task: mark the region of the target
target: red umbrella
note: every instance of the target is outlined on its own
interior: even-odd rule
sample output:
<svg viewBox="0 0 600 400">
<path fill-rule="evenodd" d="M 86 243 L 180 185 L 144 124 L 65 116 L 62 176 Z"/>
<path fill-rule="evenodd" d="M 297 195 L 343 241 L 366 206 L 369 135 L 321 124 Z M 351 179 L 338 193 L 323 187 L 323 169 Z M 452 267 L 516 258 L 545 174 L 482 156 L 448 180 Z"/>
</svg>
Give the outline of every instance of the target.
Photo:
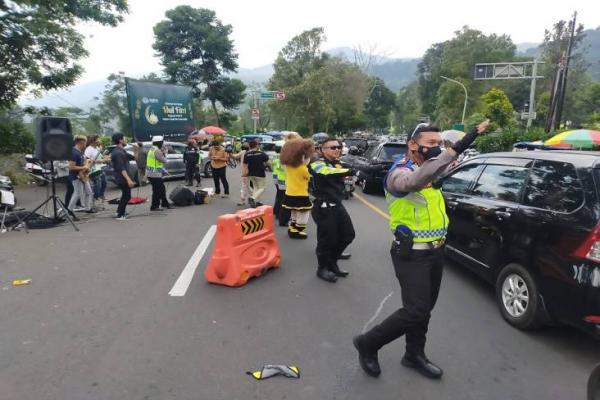
<svg viewBox="0 0 600 400">
<path fill-rule="evenodd" d="M 222 135 L 226 133 L 226 131 L 218 127 L 214 126 L 207 126 L 203 128 L 198 132 L 201 133 L 215 135 Z"/>
</svg>

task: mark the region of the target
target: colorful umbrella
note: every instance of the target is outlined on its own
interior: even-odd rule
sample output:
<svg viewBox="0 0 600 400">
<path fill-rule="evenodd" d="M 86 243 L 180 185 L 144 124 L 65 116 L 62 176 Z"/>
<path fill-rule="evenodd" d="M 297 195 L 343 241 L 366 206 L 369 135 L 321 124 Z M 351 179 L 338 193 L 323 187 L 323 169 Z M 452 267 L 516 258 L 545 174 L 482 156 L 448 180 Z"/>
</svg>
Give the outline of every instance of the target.
<svg viewBox="0 0 600 400">
<path fill-rule="evenodd" d="M 547 145 L 564 148 L 581 149 L 590 149 L 600 147 L 600 131 L 596 131 L 584 129 L 580 129 L 578 130 L 572 130 L 560 133 L 549 139 L 544 143 Z"/>
<path fill-rule="evenodd" d="M 464 132 L 457 130 L 446 130 L 441 133 L 442 140 L 452 142 L 450 143 L 455 143 L 459 140 L 463 138 L 465 136 L 465 132 Z"/>
<path fill-rule="evenodd" d="M 226 131 L 218 127 L 214 126 L 207 126 L 203 128 L 198 132 L 201 133 L 215 135 L 222 135 L 226 133 Z"/>
</svg>

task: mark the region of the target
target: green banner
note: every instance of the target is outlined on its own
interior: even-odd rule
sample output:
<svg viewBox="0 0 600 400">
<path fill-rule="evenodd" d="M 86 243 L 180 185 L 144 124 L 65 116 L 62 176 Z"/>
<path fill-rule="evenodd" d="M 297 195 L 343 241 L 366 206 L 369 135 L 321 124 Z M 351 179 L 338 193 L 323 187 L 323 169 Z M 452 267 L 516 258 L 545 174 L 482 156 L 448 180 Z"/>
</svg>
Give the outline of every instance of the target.
<svg viewBox="0 0 600 400">
<path fill-rule="evenodd" d="M 164 136 L 165 140 L 174 141 L 183 141 L 194 130 L 192 104 L 192 88 L 187 86 L 172 85 L 131 79 L 126 78 L 126 89 L 128 105 L 134 138 L 137 141 L 150 141 L 152 136 L 159 135 Z"/>
</svg>

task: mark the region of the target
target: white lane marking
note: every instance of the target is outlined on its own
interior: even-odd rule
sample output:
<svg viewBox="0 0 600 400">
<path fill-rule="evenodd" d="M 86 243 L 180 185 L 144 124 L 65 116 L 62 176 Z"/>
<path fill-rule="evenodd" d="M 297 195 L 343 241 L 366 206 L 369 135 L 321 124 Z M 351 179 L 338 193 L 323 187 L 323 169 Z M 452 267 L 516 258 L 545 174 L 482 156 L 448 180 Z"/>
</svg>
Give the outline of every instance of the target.
<svg viewBox="0 0 600 400">
<path fill-rule="evenodd" d="M 363 327 L 363 328 L 361 332 L 363 335 L 367 330 L 368 326 L 379 316 L 386 301 L 392 296 L 394 292 L 392 290 L 380 303 L 375 313 Z"/>
<path fill-rule="evenodd" d="M 208 248 L 216 232 L 216 225 L 212 225 L 207 232 L 191 257 L 177 280 L 169 293 L 170 296 L 180 297 L 184 296 L 193 278 L 195 272 L 204 254 Z"/>
</svg>

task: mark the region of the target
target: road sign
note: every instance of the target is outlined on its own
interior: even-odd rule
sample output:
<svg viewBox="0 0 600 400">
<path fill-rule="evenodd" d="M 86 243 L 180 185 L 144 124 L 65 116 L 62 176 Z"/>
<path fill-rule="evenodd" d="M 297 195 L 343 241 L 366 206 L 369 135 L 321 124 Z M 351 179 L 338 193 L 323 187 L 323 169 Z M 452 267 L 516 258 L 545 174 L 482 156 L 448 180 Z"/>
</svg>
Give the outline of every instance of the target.
<svg viewBox="0 0 600 400">
<path fill-rule="evenodd" d="M 252 108 L 251 111 L 251 118 L 254 120 L 259 120 L 260 118 L 260 109 L 258 108 Z"/>
<path fill-rule="evenodd" d="M 529 119 L 529 112 L 522 112 L 521 114 L 521 118 L 522 120 L 526 120 Z M 535 112 L 533 112 L 531 116 L 531 119 L 536 119 L 537 117 L 537 113 Z"/>
<path fill-rule="evenodd" d="M 266 100 L 271 100 L 276 99 L 276 91 L 263 91 L 265 92 L 260 92 L 260 98 Z"/>
<path fill-rule="evenodd" d="M 284 92 L 282 91 L 277 91 L 275 95 L 276 100 L 281 101 L 285 100 L 286 96 Z"/>
</svg>

